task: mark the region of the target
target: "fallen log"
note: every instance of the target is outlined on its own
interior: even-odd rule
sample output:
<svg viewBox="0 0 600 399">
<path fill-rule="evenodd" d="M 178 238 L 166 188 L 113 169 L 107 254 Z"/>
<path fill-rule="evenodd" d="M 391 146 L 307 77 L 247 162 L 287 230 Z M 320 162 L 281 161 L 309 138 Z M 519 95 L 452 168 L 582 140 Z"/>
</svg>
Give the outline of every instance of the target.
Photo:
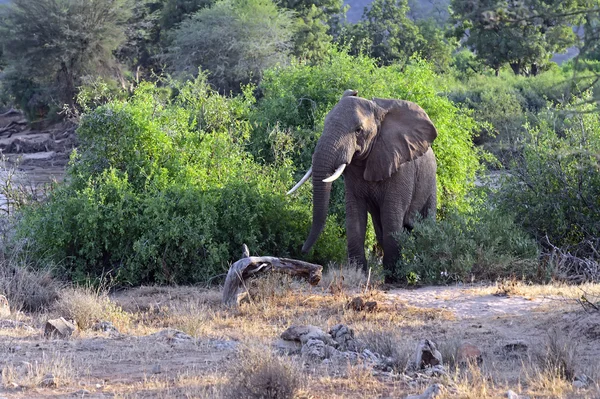
<svg viewBox="0 0 600 399">
<path fill-rule="evenodd" d="M 249 251 L 246 245 L 244 245 L 243 252 L 243 257 L 232 265 L 229 270 L 224 285 L 222 302 L 229 307 L 234 307 L 238 305 L 241 298 L 244 294 L 238 295 L 239 289 L 249 277 L 258 273 L 270 271 L 280 272 L 295 276 L 305 277 L 311 285 L 316 285 L 320 282 L 322 275 L 322 266 L 294 259 L 281 258 L 266 256 L 249 256 Z"/>
</svg>

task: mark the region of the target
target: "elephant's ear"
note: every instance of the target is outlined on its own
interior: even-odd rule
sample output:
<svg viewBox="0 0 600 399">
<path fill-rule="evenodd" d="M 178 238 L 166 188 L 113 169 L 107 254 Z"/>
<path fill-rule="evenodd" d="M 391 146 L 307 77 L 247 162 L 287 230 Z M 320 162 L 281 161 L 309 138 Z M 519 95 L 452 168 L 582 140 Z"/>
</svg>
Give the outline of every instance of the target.
<svg viewBox="0 0 600 399">
<path fill-rule="evenodd" d="M 384 115 L 381 121 L 380 128 L 366 163 L 364 178 L 369 181 L 380 181 L 388 178 L 397 171 L 401 164 L 414 160 L 424 154 L 437 136 L 436 129 L 424 110 L 416 104 L 409 101 L 373 98 L 374 103 L 383 110 L 379 113 Z"/>
</svg>

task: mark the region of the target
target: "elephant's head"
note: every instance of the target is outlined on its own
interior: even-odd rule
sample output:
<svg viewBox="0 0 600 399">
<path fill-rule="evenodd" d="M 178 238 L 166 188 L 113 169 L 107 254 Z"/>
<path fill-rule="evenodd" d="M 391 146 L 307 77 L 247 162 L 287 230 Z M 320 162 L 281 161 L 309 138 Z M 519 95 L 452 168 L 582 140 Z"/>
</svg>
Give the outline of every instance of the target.
<svg viewBox="0 0 600 399">
<path fill-rule="evenodd" d="M 351 163 L 361 163 L 364 167 L 363 178 L 368 181 L 383 181 L 396 172 L 401 164 L 412 161 L 425 153 L 437 135 L 437 131 L 424 110 L 417 105 L 408 101 L 374 98 L 373 100 L 357 97 L 357 91 L 347 90 L 341 99 L 326 116 L 323 133 L 318 142 L 313 155 L 312 166 L 302 179 L 288 194 L 294 191 L 312 175 L 313 183 L 313 220 L 311 230 L 302 250 L 306 253 L 313 246 L 325 225 L 332 182 L 342 174 L 346 166 Z"/>
</svg>

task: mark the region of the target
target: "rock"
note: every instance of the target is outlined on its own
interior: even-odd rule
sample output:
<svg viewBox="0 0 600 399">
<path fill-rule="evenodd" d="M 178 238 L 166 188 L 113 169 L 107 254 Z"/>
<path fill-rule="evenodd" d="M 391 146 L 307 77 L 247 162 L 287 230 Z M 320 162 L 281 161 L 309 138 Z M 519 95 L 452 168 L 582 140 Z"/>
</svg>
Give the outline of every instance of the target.
<svg viewBox="0 0 600 399">
<path fill-rule="evenodd" d="M 421 369 L 442 364 L 442 357 L 441 353 L 437 349 L 436 345 L 433 341 L 426 339 L 420 341 L 417 347 L 414 364 L 417 369 Z"/>
<path fill-rule="evenodd" d="M 45 387 L 55 387 L 56 385 L 56 383 L 54 375 L 50 373 L 49 373 L 45 375 L 40 383 L 40 386 Z"/>
<path fill-rule="evenodd" d="M 432 399 L 441 395 L 443 389 L 443 385 L 439 384 L 433 384 L 425 390 L 422 394 L 418 395 L 410 395 L 405 399 Z"/>
<path fill-rule="evenodd" d="M 28 331 L 35 331 L 35 328 L 32 327 L 22 322 L 14 320 L 4 319 L 6 320 L 0 320 L 0 329 L 15 329 L 20 328 L 24 329 Z"/>
<path fill-rule="evenodd" d="M 175 329 L 168 328 L 163 330 L 149 336 L 155 338 L 164 339 L 170 343 L 179 343 L 192 341 L 194 339 L 189 335 L 183 332 Z"/>
<path fill-rule="evenodd" d="M 326 346 L 324 342 L 318 339 L 310 339 L 302 346 L 301 351 L 302 355 L 312 360 L 324 360 L 327 356 Z"/>
<path fill-rule="evenodd" d="M 75 395 L 79 397 L 82 396 L 91 394 L 91 391 L 85 389 L 81 389 L 73 393 Z"/>
<path fill-rule="evenodd" d="M 8 300 L 4 295 L 0 295 L 0 318 L 10 317 L 11 314 Z"/>
<path fill-rule="evenodd" d="M 579 374 L 574 377 L 574 380 L 572 384 L 573 388 L 578 389 L 583 389 L 588 387 L 592 381 L 591 379 L 584 374 Z"/>
<path fill-rule="evenodd" d="M 110 333 L 119 333 L 118 329 L 110 322 L 108 321 L 99 321 L 92 326 L 93 331 L 98 331 Z"/>
<path fill-rule="evenodd" d="M 364 300 L 360 297 L 355 297 L 348 303 L 347 308 L 352 309 L 356 311 L 361 311 L 363 310 L 365 305 Z"/>
<path fill-rule="evenodd" d="M 311 339 L 315 339 L 319 340 L 328 345 L 337 346 L 337 342 L 334 341 L 329 334 L 327 334 L 322 330 L 317 327 L 310 325 L 293 325 L 286 330 L 281 334 L 281 338 L 288 341 L 296 341 L 301 342 L 303 345 Z"/>
<path fill-rule="evenodd" d="M 508 390 L 506 394 L 506 397 L 509 399 L 529 399 L 529 397 L 520 395 L 511 390 Z"/>
<path fill-rule="evenodd" d="M 464 343 L 458 348 L 457 355 L 457 361 L 459 365 L 464 366 L 470 364 L 476 364 L 480 365 L 483 361 L 482 353 L 480 349 L 476 346 L 472 344 L 468 343 Z"/>
<path fill-rule="evenodd" d="M 354 337 L 354 333 L 353 329 L 347 326 L 342 324 L 338 324 L 332 328 L 329 332 L 331 336 L 337 344 L 337 348 L 342 351 L 348 351 L 346 350 L 354 351 L 358 351 L 358 344 Z"/>
<path fill-rule="evenodd" d="M 427 368 L 425 371 L 425 375 L 429 377 L 434 377 L 440 376 L 448 374 L 447 373 L 444 366 L 441 364 L 435 366 Z"/>
<path fill-rule="evenodd" d="M 367 312 L 374 312 L 376 311 L 378 307 L 378 303 L 375 301 L 369 301 L 365 303 L 365 308 Z"/>
<path fill-rule="evenodd" d="M 74 324 L 66 320 L 62 317 L 58 318 L 59 319 L 48 320 L 45 326 L 44 333 L 44 337 L 52 337 L 65 338 L 70 337 L 77 328 Z"/>
<path fill-rule="evenodd" d="M 161 365 L 157 363 L 157 364 L 154 365 L 152 369 L 152 374 L 158 374 L 162 373 L 162 369 Z"/>
<path fill-rule="evenodd" d="M 503 346 L 503 352 L 508 353 L 519 353 L 523 354 L 527 352 L 528 348 L 528 346 L 525 342 L 521 341 L 515 341 L 507 344 Z"/>
<path fill-rule="evenodd" d="M 283 355 L 292 355 L 301 353 L 302 346 L 299 342 L 295 341 L 288 341 L 281 338 L 275 341 L 274 345 L 278 352 Z"/>
</svg>

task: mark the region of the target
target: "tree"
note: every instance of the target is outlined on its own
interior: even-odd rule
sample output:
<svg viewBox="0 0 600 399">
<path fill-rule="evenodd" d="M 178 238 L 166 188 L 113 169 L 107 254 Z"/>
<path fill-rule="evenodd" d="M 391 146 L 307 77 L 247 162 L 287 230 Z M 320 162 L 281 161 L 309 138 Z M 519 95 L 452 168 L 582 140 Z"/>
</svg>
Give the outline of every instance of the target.
<svg viewBox="0 0 600 399">
<path fill-rule="evenodd" d="M 284 0 L 279 3 L 280 7 L 286 8 L 296 13 L 296 31 L 293 39 L 294 43 L 293 54 L 299 57 L 315 61 L 321 60 L 325 55 L 334 36 L 338 34 L 340 23 L 343 16 L 343 1 L 339 0 Z"/>
<path fill-rule="evenodd" d="M 560 52 L 577 43 L 578 39 L 571 26 L 579 24 L 583 15 L 576 12 L 581 5 L 580 0 L 524 0 L 520 1 L 512 0 L 501 1 L 493 0 L 452 0 L 451 5 L 456 37 L 460 39 L 466 35 L 465 45 L 474 51 L 479 59 L 497 72 L 504 64 L 509 64 L 515 74 L 537 74 L 538 70 L 548 62 L 553 53 Z"/>
<path fill-rule="evenodd" d="M 171 70 L 178 75 L 196 75 L 199 66 L 209 72 L 209 81 L 222 92 L 239 91 L 240 84 L 257 81 L 262 75 L 263 70 L 277 64 L 286 62 L 292 45 L 293 21 L 289 11 L 282 11 L 270 0 L 220 0 L 211 7 L 200 10 L 189 19 L 183 21 L 177 29 L 173 31 L 172 43 L 168 48 L 164 58 L 170 63 Z"/>
<path fill-rule="evenodd" d="M 365 9 L 362 20 L 355 24 L 345 26 L 340 39 L 341 43 L 350 47 L 352 55 L 363 52 L 373 57 L 378 58 L 383 65 L 388 65 L 394 63 L 406 63 L 413 54 L 424 47 L 425 41 L 419 32 L 418 26 L 405 15 L 409 9 L 407 0 L 375 0 L 369 9 Z"/>
<path fill-rule="evenodd" d="M 55 103 L 73 106 L 75 94 L 82 77 L 86 75 L 113 75 L 119 71 L 112 52 L 124 41 L 124 25 L 131 14 L 131 0 L 14 0 L 4 11 L 0 25 L 0 42 L 3 46 L 9 67 L 5 78 L 23 82 L 28 88 L 46 88 L 46 93 L 50 93 Z M 21 103 L 28 103 L 27 92 L 13 93 Z"/>
<path fill-rule="evenodd" d="M 146 72 L 150 70 L 160 70 L 160 65 L 157 64 L 156 55 L 160 53 L 161 19 L 164 4 L 164 0 L 134 0 L 133 12 L 127 22 L 125 32 L 126 39 L 116 51 L 116 55 L 119 61 L 135 72 L 138 78 L 140 72 Z"/>
<path fill-rule="evenodd" d="M 165 32 L 168 30 L 176 28 L 182 21 L 198 11 L 204 8 L 212 6 L 215 2 L 215 0 L 165 0 L 161 0 L 165 3 L 162 11 L 160 27 Z"/>
</svg>

